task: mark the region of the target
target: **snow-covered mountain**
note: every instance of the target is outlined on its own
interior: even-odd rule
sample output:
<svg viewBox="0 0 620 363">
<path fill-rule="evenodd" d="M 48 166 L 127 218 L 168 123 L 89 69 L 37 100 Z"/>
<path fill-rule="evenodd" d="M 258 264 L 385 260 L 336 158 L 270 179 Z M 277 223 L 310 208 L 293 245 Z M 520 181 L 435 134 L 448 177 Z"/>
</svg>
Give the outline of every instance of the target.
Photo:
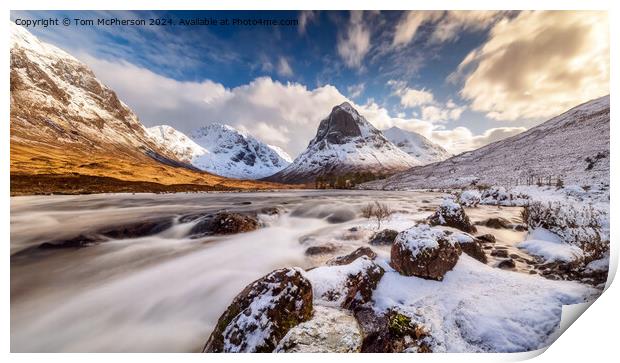
<svg viewBox="0 0 620 363">
<path fill-rule="evenodd" d="M 195 131 L 188 136 L 170 126 L 165 125 L 148 128 L 149 135 L 160 145 L 169 150 L 182 161 L 190 163 L 199 169 L 223 176 L 242 179 L 258 179 L 271 175 L 291 164 L 291 157 L 278 147 L 266 144 L 252 136 L 241 132 L 230 126 L 218 124 L 211 124 Z"/>
<path fill-rule="evenodd" d="M 84 151 L 94 152 L 114 149 L 125 154 L 148 153 L 169 157 L 154 144 L 136 115 L 123 103 L 119 100 L 115 93 L 98 80 L 89 68 L 71 55 L 52 45 L 42 42 L 22 27 L 10 22 L 11 70 L 11 141 L 44 143 L 48 145 L 77 145 Z"/>
<path fill-rule="evenodd" d="M 306 150 L 299 155 L 288 167 L 273 175 L 265 180 L 291 183 L 310 182 L 314 181 L 318 176 L 337 175 L 353 172 L 371 172 L 377 174 L 390 174 L 408 169 L 416 165 L 420 165 L 420 162 L 391 143 L 385 136 L 354 109 L 349 103 L 345 102 L 333 108 L 329 116 L 320 122 L 316 135 L 310 142 Z"/>
<path fill-rule="evenodd" d="M 363 184 L 361 188 L 382 189 L 404 189 L 448 187 L 464 187 L 473 183 L 508 186 L 536 182 L 541 178 L 543 182 L 550 178 L 554 180 L 561 179 L 565 185 L 609 185 L 610 117 L 609 96 L 604 96 L 578 106 L 568 111 L 522 133 L 485 146 L 476 150 L 463 153 L 438 163 L 417 167 L 384 180 L 379 180 Z"/>
<path fill-rule="evenodd" d="M 119 99 L 113 90 L 104 85 L 86 65 L 66 52 L 50 44 L 41 41 L 25 29 L 10 22 L 10 104 L 11 192 L 18 194 L 61 192 L 79 193 L 84 192 L 212 190 L 249 188 L 254 189 L 272 188 L 272 185 L 226 178 L 201 171 L 177 157 L 177 153 L 163 147 L 148 134 L 146 129 L 132 110 Z"/>
<path fill-rule="evenodd" d="M 391 142 L 404 151 L 418 160 L 423 165 L 445 160 L 451 156 L 444 148 L 432 142 L 423 136 L 415 132 L 404 130 L 395 126 L 382 131 L 383 135 Z"/>
</svg>

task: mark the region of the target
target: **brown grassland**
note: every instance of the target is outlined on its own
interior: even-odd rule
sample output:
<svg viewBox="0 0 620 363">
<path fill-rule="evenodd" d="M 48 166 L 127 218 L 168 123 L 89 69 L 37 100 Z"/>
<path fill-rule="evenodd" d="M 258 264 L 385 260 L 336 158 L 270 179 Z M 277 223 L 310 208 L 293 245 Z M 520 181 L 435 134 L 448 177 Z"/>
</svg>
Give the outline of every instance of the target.
<svg viewBox="0 0 620 363">
<path fill-rule="evenodd" d="M 54 194 L 80 194 L 126 192 L 181 192 L 204 191 L 247 191 L 304 188 L 304 185 L 292 185 L 225 178 L 208 173 L 191 170 L 187 168 L 171 166 L 157 161 L 144 154 L 133 152 L 117 155 L 93 152 L 92 150 L 84 151 L 70 145 L 55 146 L 49 145 L 26 145 L 11 140 L 10 151 L 11 195 Z"/>
</svg>

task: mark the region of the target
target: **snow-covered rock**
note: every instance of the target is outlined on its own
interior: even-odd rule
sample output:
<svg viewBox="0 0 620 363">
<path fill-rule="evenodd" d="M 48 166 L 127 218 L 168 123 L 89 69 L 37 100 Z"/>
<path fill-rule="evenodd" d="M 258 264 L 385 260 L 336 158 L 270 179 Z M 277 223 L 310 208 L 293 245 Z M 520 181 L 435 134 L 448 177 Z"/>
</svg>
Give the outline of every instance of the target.
<svg viewBox="0 0 620 363">
<path fill-rule="evenodd" d="M 399 233 L 391 249 L 391 255 L 390 262 L 392 267 L 401 274 L 407 276 L 414 276 L 441 281 L 445 273 L 453 268 L 458 261 L 461 250 L 455 238 L 440 228 L 434 228 L 423 224 L 408 229 Z"/>
<path fill-rule="evenodd" d="M 439 225 L 453 227 L 469 233 L 476 232 L 476 228 L 472 224 L 461 205 L 449 199 L 444 199 L 442 203 L 432 215 L 427 218 L 427 221 L 430 225 L 435 226 Z"/>
<path fill-rule="evenodd" d="M 479 240 L 471 235 L 466 233 L 461 232 L 457 232 L 453 234 L 453 235 L 460 247 L 463 252 L 483 263 L 487 263 L 487 258 L 483 248 Z"/>
<path fill-rule="evenodd" d="M 316 135 L 310 142 L 306 150 L 299 155 L 289 166 L 265 180 L 284 182 L 314 182 L 318 176 L 335 176 L 358 172 L 370 172 L 374 174 L 390 174 L 408 169 L 413 166 L 420 165 L 419 161 L 400 149 L 388 140 L 385 136 L 354 109 L 349 103 L 346 102 L 333 108 L 329 116 L 320 122 Z"/>
<path fill-rule="evenodd" d="M 351 353 L 360 351 L 362 342 L 362 335 L 358 323 L 351 313 L 345 310 L 323 306 L 315 306 L 313 316 L 310 320 L 302 323 L 291 329 L 279 343 L 275 352 L 298 353 Z"/>
<path fill-rule="evenodd" d="M 370 300 L 374 289 L 384 273 L 384 269 L 378 265 L 366 256 L 361 256 L 351 263 L 346 265 L 323 266 L 310 270 L 306 274 L 312 284 L 315 303 L 327 306 L 347 308 L 347 309 L 356 307 Z"/>
<path fill-rule="evenodd" d="M 161 145 L 171 151 L 180 159 L 185 162 L 190 163 L 199 169 L 223 176 L 242 179 L 259 179 L 273 174 L 289 165 L 291 160 L 290 156 L 280 148 L 266 144 L 251 135 L 243 133 L 228 125 L 210 124 L 195 131 L 188 136 L 170 126 L 165 125 L 148 128 L 149 135 Z"/>
<path fill-rule="evenodd" d="M 475 207 L 480 203 L 481 199 L 481 195 L 479 191 L 475 190 L 465 190 L 460 193 L 460 194 L 458 198 L 458 202 L 465 207 Z"/>
<path fill-rule="evenodd" d="M 429 188 L 459 188 L 473 185 L 511 185 L 535 183 L 539 180 L 544 181 L 551 177 L 555 180 L 559 177 L 565 185 L 609 185 L 610 117 L 609 95 L 587 102 L 522 133 L 490 144 L 476 150 L 465 152 L 441 162 L 414 168 L 386 179 L 369 182 L 361 186 L 362 188 L 395 190 Z"/>
<path fill-rule="evenodd" d="M 296 268 L 284 268 L 272 272 L 248 285 L 245 289 L 236 296 L 231 304 L 219 319 L 215 328 L 205 345 L 203 352 L 272 352 L 280 341 L 290 329 L 302 322 L 309 320 L 312 316 L 313 307 L 312 300 L 312 286 L 305 276 L 303 270 Z"/>
<path fill-rule="evenodd" d="M 391 142 L 402 150 L 416 159 L 423 165 L 438 162 L 447 159 L 452 155 L 439 145 L 432 142 L 418 133 L 411 131 L 404 130 L 395 126 L 382 131 L 383 135 Z"/>
</svg>

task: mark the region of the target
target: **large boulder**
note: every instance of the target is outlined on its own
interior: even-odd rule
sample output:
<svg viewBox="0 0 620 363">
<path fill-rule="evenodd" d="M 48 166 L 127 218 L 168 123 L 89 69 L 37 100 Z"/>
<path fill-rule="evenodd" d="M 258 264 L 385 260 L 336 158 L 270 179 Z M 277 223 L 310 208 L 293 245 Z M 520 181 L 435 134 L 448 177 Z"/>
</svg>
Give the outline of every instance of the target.
<svg viewBox="0 0 620 363">
<path fill-rule="evenodd" d="M 395 239 L 398 234 L 398 231 L 390 229 L 385 229 L 381 231 L 374 234 L 371 238 L 369 243 L 372 245 L 392 245 Z"/>
<path fill-rule="evenodd" d="M 324 266 L 318 267 L 306 273 L 312 284 L 315 301 L 326 306 L 341 307 L 347 309 L 353 309 L 371 300 L 373 292 L 384 273 L 384 269 L 366 256 L 361 256 L 351 263 L 346 265 Z"/>
<path fill-rule="evenodd" d="M 205 345 L 203 352 L 272 352 L 278 343 L 290 329 L 302 322 L 309 320 L 312 316 L 313 306 L 313 296 L 311 283 L 304 275 L 303 270 L 296 268 L 283 268 L 272 272 L 248 285 L 243 291 L 236 296 L 231 304 L 219 319 L 215 328 Z"/>
<path fill-rule="evenodd" d="M 399 233 L 391 250 L 391 266 L 402 275 L 409 276 L 413 276 L 440 281 L 443 280 L 444 274 L 455 266 L 461 253 L 461 250 L 455 238 L 445 231 L 438 228 L 434 228 L 423 224 L 408 229 Z"/>
<path fill-rule="evenodd" d="M 342 265 L 347 265 L 351 263 L 360 257 L 366 256 L 373 261 L 376 257 L 376 253 L 371 249 L 367 247 L 361 247 L 347 255 L 343 256 L 339 256 L 334 258 L 327 261 L 326 264 L 331 266 Z"/>
<path fill-rule="evenodd" d="M 487 264 L 487 258 L 481 243 L 474 237 L 466 233 L 459 233 L 454 233 L 454 237 L 457 241 L 462 251 L 468 255 L 474 258 L 483 263 Z"/>
<path fill-rule="evenodd" d="M 429 217 L 427 219 L 428 225 L 435 226 L 439 225 L 452 227 L 468 233 L 472 233 L 476 232 L 476 228 L 472 224 L 461 205 L 449 199 L 445 199 L 436 211 Z"/>
<path fill-rule="evenodd" d="M 253 231 L 259 228 L 260 224 L 256 216 L 229 212 L 220 212 L 213 215 L 207 215 L 200 217 L 198 222 L 193 226 L 189 233 L 193 237 L 200 237 L 212 235 L 227 235 Z"/>
<path fill-rule="evenodd" d="M 359 326 L 356 320 L 352 314 L 346 310 L 335 308 L 316 305 L 314 308 L 313 318 L 292 328 L 280 342 L 276 348 L 275 352 L 299 353 L 346 353 L 359 352 L 362 344 L 362 334 Z"/>
</svg>

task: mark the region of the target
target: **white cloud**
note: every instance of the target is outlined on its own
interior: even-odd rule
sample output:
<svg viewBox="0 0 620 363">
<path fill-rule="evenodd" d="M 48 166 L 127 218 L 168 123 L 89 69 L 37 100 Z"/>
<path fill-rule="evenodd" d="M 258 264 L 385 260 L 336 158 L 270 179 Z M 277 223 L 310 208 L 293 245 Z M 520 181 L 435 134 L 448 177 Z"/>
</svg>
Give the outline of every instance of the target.
<svg viewBox="0 0 620 363">
<path fill-rule="evenodd" d="M 425 90 L 405 89 L 400 95 L 400 101 L 403 106 L 408 107 L 413 107 L 431 103 L 435 100 L 431 92 Z"/>
<path fill-rule="evenodd" d="M 461 63 L 458 70 L 450 79 L 465 79 L 460 95 L 471 101 L 471 109 L 486 113 L 488 117 L 499 120 L 536 119 L 554 116 L 578 104 L 609 93 L 609 25 L 607 12 L 567 11 L 535 11 L 521 13 L 513 19 L 505 19 L 499 22 L 491 29 L 489 39 L 479 48 L 471 52 Z"/>
<path fill-rule="evenodd" d="M 356 98 L 360 96 L 363 92 L 365 89 L 365 83 L 361 83 L 352 85 L 347 87 L 348 96 L 351 98 Z"/>
<path fill-rule="evenodd" d="M 405 13 L 396 25 L 392 42 L 392 46 L 402 46 L 407 44 L 414 40 L 416 35 L 421 27 L 428 25 L 431 29 L 429 38 L 431 42 L 437 43 L 441 43 L 457 39 L 461 32 L 467 30 L 479 30 L 486 29 L 502 16 L 505 12 L 491 11 L 410 11 Z"/>
<path fill-rule="evenodd" d="M 433 93 L 424 89 L 418 90 L 407 87 L 403 81 L 390 80 L 386 83 L 394 89 L 393 94 L 400 98 L 400 104 L 407 108 L 412 108 L 419 107 L 422 115 L 422 119 L 431 122 L 443 122 L 449 120 L 456 120 L 460 118 L 461 114 L 465 111 L 466 107 L 457 105 L 451 98 L 445 105 L 441 105 L 441 103 L 435 100 Z"/>
<path fill-rule="evenodd" d="M 305 10 L 300 12 L 299 19 L 298 32 L 301 34 L 305 34 L 306 29 L 307 25 L 315 21 L 318 12 L 310 10 Z"/>
<path fill-rule="evenodd" d="M 409 11 L 403 15 L 403 16 L 396 26 L 393 41 L 394 46 L 406 45 L 414 38 L 419 28 L 423 23 L 437 20 L 443 15 L 443 11 Z"/>
<path fill-rule="evenodd" d="M 285 57 L 280 57 L 278 61 L 277 71 L 278 75 L 287 77 L 293 75 L 293 71 L 288 61 Z"/>
<path fill-rule="evenodd" d="M 101 80 L 117 92 L 120 98 L 137 113 L 145 125 L 169 124 L 183 132 L 187 133 L 210 123 L 226 123 L 260 138 L 266 142 L 281 147 L 293 156 L 301 152 L 315 135 L 319 122 L 326 117 L 335 105 L 348 101 L 374 125 L 380 129 L 396 126 L 418 132 L 443 146 L 451 152 L 458 152 L 481 145 L 497 136 L 499 131 L 488 131 L 481 135 L 474 135 L 467 129 L 462 127 L 446 131 L 443 126 L 424 120 L 392 117 L 387 109 L 371 100 L 362 105 L 356 104 L 330 85 L 310 89 L 299 83 L 283 83 L 275 81 L 268 77 L 260 77 L 247 84 L 233 88 L 227 88 L 220 84 L 209 80 L 201 82 L 182 82 L 159 75 L 126 62 L 108 61 L 82 54 L 77 56 L 90 66 Z"/>
<path fill-rule="evenodd" d="M 346 34 L 340 34 L 337 43 L 337 49 L 340 56 L 348 67 L 353 68 L 360 68 L 363 59 L 370 49 L 370 30 L 365 26 L 362 11 L 351 11 L 349 23 L 346 29 Z"/>
</svg>

